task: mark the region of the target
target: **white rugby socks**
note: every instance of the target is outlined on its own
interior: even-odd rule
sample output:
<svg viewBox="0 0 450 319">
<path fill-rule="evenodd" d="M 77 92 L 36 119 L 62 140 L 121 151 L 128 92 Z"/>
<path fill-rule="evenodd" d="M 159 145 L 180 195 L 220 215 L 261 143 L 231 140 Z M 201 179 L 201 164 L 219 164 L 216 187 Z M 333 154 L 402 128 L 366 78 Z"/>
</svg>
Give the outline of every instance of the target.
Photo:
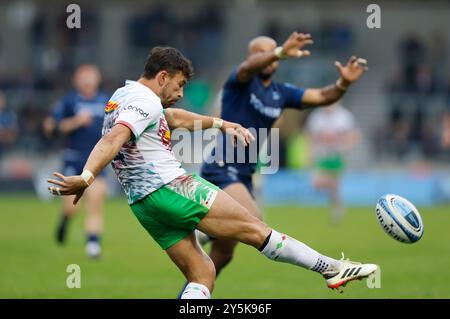
<svg viewBox="0 0 450 319">
<path fill-rule="evenodd" d="M 181 299 L 209 299 L 211 298 L 209 289 L 205 286 L 201 284 L 192 282 L 190 282 L 185 288 L 181 295 Z"/>
<path fill-rule="evenodd" d="M 273 229 L 265 246 L 261 250 L 262 254 L 263 254 L 270 259 L 277 261 L 288 263 L 296 265 L 321 273 L 321 274 L 328 270 L 335 268 L 339 265 L 339 261 L 320 254 L 308 246 L 301 242 L 284 234 L 282 234 L 274 230 Z"/>
</svg>

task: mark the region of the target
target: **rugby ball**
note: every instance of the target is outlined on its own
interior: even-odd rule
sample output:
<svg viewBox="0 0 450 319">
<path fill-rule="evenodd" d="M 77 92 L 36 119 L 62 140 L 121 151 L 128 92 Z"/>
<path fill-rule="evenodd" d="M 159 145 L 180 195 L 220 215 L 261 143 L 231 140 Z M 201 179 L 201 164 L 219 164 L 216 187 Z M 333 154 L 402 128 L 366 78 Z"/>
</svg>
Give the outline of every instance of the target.
<svg viewBox="0 0 450 319">
<path fill-rule="evenodd" d="M 398 195 L 390 194 L 386 194 L 379 198 L 377 202 L 375 212 L 379 223 L 385 232 L 390 236 L 396 240 L 405 243 L 413 243 L 419 240 L 423 234 L 423 224 L 422 219 L 416 207 L 406 199 Z"/>
</svg>

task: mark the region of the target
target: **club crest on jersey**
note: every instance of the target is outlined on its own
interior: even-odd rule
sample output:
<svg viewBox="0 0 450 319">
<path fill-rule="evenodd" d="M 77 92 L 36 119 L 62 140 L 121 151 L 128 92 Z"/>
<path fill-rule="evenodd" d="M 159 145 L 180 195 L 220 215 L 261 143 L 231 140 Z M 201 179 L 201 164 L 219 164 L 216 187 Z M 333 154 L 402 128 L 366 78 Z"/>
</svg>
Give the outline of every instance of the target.
<svg viewBox="0 0 450 319">
<path fill-rule="evenodd" d="M 272 99 L 275 100 L 280 100 L 280 95 L 277 91 L 273 91 L 272 94 Z"/>
<path fill-rule="evenodd" d="M 105 113 L 110 113 L 117 109 L 118 105 L 118 103 L 111 100 L 109 100 L 106 105 L 105 108 Z"/>
<path fill-rule="evenodd" d="M 162 144 L 166 147 L 166 149 L 170 151 L 172 150 L 171 139 L 171 135 L 170 130 L 165 119 L 166 118 L 161 117 L 160 120 L 158 134 L 158 136 L 160 136 Z"/>
</svg>

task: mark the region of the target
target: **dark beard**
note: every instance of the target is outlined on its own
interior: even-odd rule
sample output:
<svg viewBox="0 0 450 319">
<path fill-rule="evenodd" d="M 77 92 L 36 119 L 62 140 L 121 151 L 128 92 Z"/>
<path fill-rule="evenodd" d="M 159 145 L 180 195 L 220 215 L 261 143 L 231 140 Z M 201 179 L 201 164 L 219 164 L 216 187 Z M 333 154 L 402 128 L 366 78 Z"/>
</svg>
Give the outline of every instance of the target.
<svg viewBox="0 0 450 319">
<path fill-rule="evenodd" d="M 258 77 L 262 80 L 264 81 L 270 79 L 272 75 L 273 74 L 267 74 L 260 72 L 259 74 L 258 72 Z"/>
</svg>

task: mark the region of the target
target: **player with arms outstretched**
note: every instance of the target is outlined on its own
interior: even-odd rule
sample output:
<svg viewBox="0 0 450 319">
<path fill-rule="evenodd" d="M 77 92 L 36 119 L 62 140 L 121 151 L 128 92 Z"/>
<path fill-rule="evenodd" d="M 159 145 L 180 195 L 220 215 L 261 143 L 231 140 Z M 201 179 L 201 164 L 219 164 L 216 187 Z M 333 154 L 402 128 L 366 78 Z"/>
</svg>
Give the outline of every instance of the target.
<svg viewBox="0 0 450 319">
<path fill-rule="evenodd" d="M 183 128 L 191 130 L 195 129 L 194 121 L 201 121 L 201 129 L 217 127 L 247 146 L 254 139 L 250 132 L 238 124 L 170 107 L 183 96 L 183 87 L 192 75 L 192 65 L 176 48 L 157 47 L 152 49 L 147 59 L 143 75 L 136 81 L 128 81 L 113 94 L 106 108 L 103 135 L 92 151 L 81 175 L 69 176 L 53 173 L 59 179 L 50 179 L 50 193 L 57 195 L 76 195 L 74 202 L 78 201 L 97 175 L 110 161 L 126 194 L 132 211 L 142 225 L 178 267 L 189 282 L 183 291 L 182 298 L 210 298 L 216 277 L 214 264 L 197 243 L 193 230 L 198 229 L 217 238 L 239 241 L 259 249 L 262 254 L 273 260 L 292 264 L 316 271 L 325 277 L 329 287 L 338 287 L 351 280 L 366 277 L 375 271 L 377 266 L 373 264 L 360 264 L 332 259 L 321 254 L 297 240 L 270 228 L 219 188 L 194 174 L 187 174 L 171 152 L 170 129 Z"/>
<path fill-rule="evenodd" d="M 299 88 L 289 83 L 281 83 L 273 81 L 272 77 L 277 70 L 280 60 L 292 58 L 297 58 L 310 55 L 310 51 L 303 49 L 305 45 L 312 44 L 311 34 L 293 32 L 282 46 L 277 47 L 277 43 L 271 38 L 262 35 L 250 41 L 248 45 L 248 56 L 236 69 L 231 72 L 223 87 L 221 117 L 226 120 L 235 122 L 249 128 L 254 128 L 258 133 L 261 128 L 270 129 L 285 108 L 292 108 L 300 110 L 310 107 L 329 105 L 340 99 L 352 83 L 358 80 L 367 69 L 366 60 L 352 56 L 345 66 L 336 60 L 335 64 L 340 76 L 335 83 L 322 88 Z M 202 165 L 201 176 L 219 187 L 243 206 L 254 216 L 261 220 L 261 214 L 252 194 L 253 189 L 252 178 L 256 168 L 256 164 L 249 161 L 248 155 L 245 163 L 236 163 L 236 152 L 231 157 L 235 162 L 227 161 L 229 147 L 216 147 L 210 155 L 223 161 L 214 161 L 208 160 Z M 217 274 L 231 261 L 237 241 L 226 239 L 212 240 L 210 255 L 216 267 Z M 263 142 L 258 136 L 259 146 Z"/>
</svg>

